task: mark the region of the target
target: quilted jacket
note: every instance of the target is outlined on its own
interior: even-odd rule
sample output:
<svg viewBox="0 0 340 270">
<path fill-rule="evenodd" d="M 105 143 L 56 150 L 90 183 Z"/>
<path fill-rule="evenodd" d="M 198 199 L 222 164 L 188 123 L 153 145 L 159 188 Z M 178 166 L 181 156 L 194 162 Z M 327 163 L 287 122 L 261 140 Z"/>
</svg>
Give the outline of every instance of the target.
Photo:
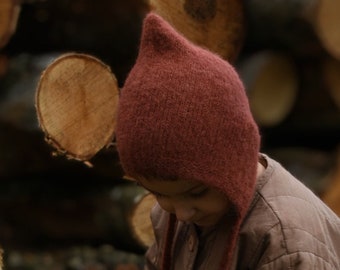
<svg viewBox="0 0 340 270">
<path fill-rule="evenodd" d="M 258 179 L 255 193 L 250 207 L 241 227 L 236 246 L 233 253 L 232 266 L 227 270 L 285 270 L 289 269 L 300 270 L 340 270 L 340 218 L 319 199 L 314 193 L 298 180 L 277 162 L 266 155 L 262 155 L 267 163 L 266 169 Z M 172 269 L 179 270 L 221 270 L 220 263 L 224 255 L 223 251 L 228 239 L 228 234 L 223 223 L 219 224 L 214 228 L 207 229 L 198 235 L 195 225 L 178 222 L 172 249 L 173 254 Z M 161 209 L 158 204 L 154 206 L 151 215 L 156 241 L 146 252 L 146 259 L 145 270 L 160 269 L 166 224 L 170 215 Z"/>
</svg>

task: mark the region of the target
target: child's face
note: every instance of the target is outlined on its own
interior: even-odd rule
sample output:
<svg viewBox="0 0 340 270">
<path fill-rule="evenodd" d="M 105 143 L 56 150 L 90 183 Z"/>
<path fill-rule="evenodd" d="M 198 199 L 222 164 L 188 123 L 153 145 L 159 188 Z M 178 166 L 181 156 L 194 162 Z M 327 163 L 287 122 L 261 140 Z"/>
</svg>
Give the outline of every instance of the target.
<svg viewBox="0 0 340 270">
<path fill-rule="evenodd" d="M 230 209 L 230 203 L 223 194 L 212 188 L 206 186 L 198 182 L 184 181 L 180 180 L 174 181 L 155 180 L 139 179 L 138 183 L 155 195 L 160 206 L 166 211 L 175 214 L 178 220 L 185 222 L 192 222 L 199 226 L 205 227 L 214 225 L 223 217 L 227 214 Z"/>
</svg>

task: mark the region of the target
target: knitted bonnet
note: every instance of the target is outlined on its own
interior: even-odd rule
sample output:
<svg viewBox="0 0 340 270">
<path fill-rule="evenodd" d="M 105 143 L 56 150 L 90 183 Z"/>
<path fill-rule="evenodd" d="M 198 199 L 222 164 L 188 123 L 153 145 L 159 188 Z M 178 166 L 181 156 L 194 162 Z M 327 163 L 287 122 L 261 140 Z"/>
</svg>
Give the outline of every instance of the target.
<svg viewBox="0 0 340 270">
<path fill-rule="evenodd" d="M 121 90 L 116 130 L 116 142 L 121 164 L 126 174 L 136 178 L 140 176 L 166 180 L 174 180 L 178 179 L 199 181 L 223 192 L 234 206 L 236 217 L 230 242 L 226 244 L 226 259 L 221 263 L 225 270 L 230 262 L 230 258 L 235 247 L 238 232 L 254 193 L 260 138 L 257 126 L 251 114 L 247 97 L 238 75 L 230 64 L 213 53 L 195 45 L 186 39 L 159 16 L 151 12 L 145 18 L 138 57 Z M 170 254 L 165 254 L 165 258 L 169 258 Z"/>
</svg>

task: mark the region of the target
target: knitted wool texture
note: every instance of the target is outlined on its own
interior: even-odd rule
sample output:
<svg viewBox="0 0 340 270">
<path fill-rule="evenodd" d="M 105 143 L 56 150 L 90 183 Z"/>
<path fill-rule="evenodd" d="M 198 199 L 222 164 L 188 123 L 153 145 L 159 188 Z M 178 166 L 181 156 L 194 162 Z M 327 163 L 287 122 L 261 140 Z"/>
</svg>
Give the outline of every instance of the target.
<svg viewBox="0 0 340 270">
<path fill-rule="evenodd" d="M 234 206 L 237 218 L 232 233 L 231 242 L 226 244 L 226 259 L 222 264 L 222 269 L 228 266 L 236 241 L 239 228 L 248 208 L 254 192 L 260 139 L 258 128 L 251 114 L 247 97 L 242 83 L 237 73 L 230 64 L 211 52 L 193 44 L 178 33 L 158 15 L 151 13 L 146 16 L 144 21 L 139 53 L 135 64 L 128 76 L 122 89 L 119 104 L 116 131 L 117 148 L 123 169 L 129 176 L 136 177 L 140 176 L 168 180 L 182 179 L 199 181 L 224 193 Z"/>
</svg>

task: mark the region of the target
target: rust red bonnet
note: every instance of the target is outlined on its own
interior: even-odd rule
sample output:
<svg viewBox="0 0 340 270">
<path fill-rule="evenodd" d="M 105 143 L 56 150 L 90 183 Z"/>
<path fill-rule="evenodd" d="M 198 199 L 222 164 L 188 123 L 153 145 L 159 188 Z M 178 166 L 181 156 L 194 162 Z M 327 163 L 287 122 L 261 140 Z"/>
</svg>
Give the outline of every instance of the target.
<svg viewBox="0 0 340 270">
<path fill-rule="evenodd" d="M 179 179 L 196 180 L 220 190 L 225 194 L 235 207 L 237 218 L 233 232 L 234 236 L 226 251 L 229 258 L 236 241 L 236 236 L 253 196 L 256 179 L 256 173 L 260 141 L 259 130 L 252 116 L 244 87 L 234 67 L 214 53 L 199 47 L 187 40 L 158 15 L 151 13 L 145 17 L 138 57 L 121 90 L 116 131 L 117 148 L 123 169 L 128 175 L 150 177 L 172 180 Z"/>
</svg>

